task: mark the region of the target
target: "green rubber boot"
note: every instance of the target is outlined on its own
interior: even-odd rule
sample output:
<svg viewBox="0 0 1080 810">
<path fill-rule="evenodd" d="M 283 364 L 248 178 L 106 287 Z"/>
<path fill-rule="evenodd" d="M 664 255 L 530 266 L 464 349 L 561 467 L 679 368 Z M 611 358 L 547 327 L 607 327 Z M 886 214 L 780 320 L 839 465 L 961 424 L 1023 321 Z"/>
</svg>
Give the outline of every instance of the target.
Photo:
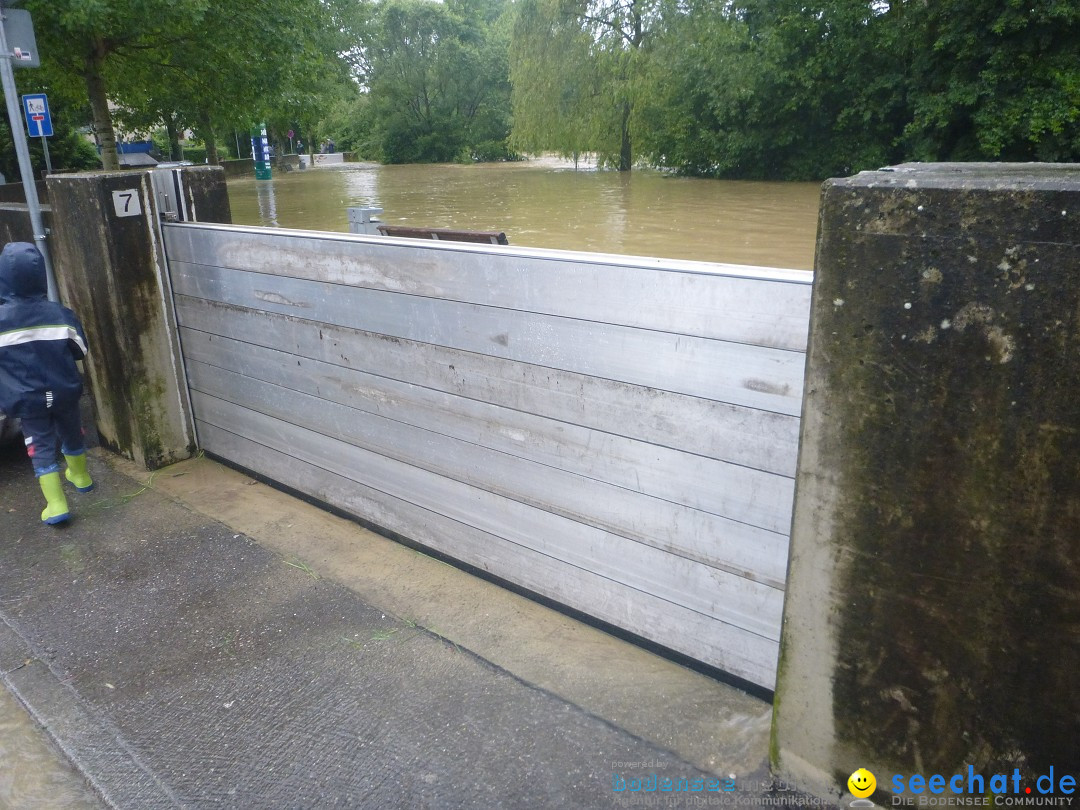
<svg viewBox="0 0 1080 810">
<path fill-rule="evenodd" d="M 54 525 L 68 520 L 70 515 L 59 472 L 53 472 L 39 477 L 38 482 L 47 501 L 47 505 L 41 516 L 42 521 L 47 524 Z"/>
<path fill-rule="evenodd" d="M 65 472 L 65 478 L 80 492 L 89 492 L 94 488 L 94 484 L 87 470 L 87 462 L 85 452 L 75 455 L 63 455 L 67 463 L 67 468 Z"/>
</svg>

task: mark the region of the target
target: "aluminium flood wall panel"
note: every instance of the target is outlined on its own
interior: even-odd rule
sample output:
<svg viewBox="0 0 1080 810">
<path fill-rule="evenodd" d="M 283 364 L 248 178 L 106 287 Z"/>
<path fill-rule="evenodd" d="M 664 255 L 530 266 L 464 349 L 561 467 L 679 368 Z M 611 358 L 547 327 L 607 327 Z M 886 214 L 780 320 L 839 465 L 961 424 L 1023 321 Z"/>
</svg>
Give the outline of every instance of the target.
<svg viewBox="0 0 1080 810">
<path fill-rule="evenodd" d="M 204 449 L 448 556 L 770 690 L 775 682 L 811 288 L 809 273 L 656 259 L 216 225 L 170 224 L 163 227 L 198 435 Z"/>
</svg>

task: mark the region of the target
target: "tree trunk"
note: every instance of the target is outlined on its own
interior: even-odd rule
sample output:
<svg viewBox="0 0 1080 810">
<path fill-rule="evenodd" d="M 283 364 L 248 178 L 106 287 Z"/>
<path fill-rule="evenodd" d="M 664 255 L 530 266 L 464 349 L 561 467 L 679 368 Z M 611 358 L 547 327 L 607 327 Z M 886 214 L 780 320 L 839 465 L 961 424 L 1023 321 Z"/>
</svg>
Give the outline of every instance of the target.
<svg viewBox="0 0 1080 810">
<path fill-rule="evenodd" d="M 631 171 L 633 162 L 632 145 L 630 126 L 631 108 L 631 95 L 623 101 L 621 124 L 621 142 L 619 166 L 619 171 Z M 631 51 L 628 57 L 630 61 L 623 64 L 625 69 L 632 71 L 635 59 L 638 55 L 643 43 L 644 36 L 642 10 L 639 0 L 632 0 L 631 11 L 633 22 L 633 35 L 630 43 Z M 632 84 L 624 74 L 624 91 L 630 93 Z"/>
<path fill-rule="evenodd" d="M 106 84 L 101 71 L 106 54 L 104 43 L 99 39 L 95 39 L 90 53 L 86 59 L 85 80 L 92 112 L 95 131 L 99 142 L 102 167 L 106 170 L 118 170 L 120 167 L 115 134 L 108 105 Z"/>
<path fill-rule="evenodd" d="M 183 159 L 183 153 L 179 141 L 179 135 L 172 115 L 166 115 L 164 120 L 167 135 L 170 146 L 170 160 L 175 161 L 179 161 Z"/>
<path fill-rule="evenodd" d="M 204 142 L 206 149 L 206 155 L 207 163 L 214 165 L 218 165 L 220 161 L 213 127 L 209 113 L 202 109 L 199 114 L 200 134 Z"/>
<path fill-rule="evenodd" d="M 629 101 L 624 101 L 623 104 L 621 124 L 621 144 L 618 171 L 630 171 L 632 167 L 632 146 L 630 128 L 630 122 L 631 106 Z"/>
</svg>

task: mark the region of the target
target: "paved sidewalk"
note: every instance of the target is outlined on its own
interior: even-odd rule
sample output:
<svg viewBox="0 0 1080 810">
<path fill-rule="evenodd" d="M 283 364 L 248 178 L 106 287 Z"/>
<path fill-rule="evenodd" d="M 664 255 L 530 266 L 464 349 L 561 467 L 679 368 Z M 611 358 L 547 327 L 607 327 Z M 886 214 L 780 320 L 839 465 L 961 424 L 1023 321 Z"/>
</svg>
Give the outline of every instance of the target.
<svg viewBox="0 0 1080 810">
<path fill-rule="evenodd" d="M 70 496 L 74 519 L 63 528 L 46 527 L 39 520 L 41 498 L 20 446 L 0 451 L 0 675 L 109 805 L 124 808 L 190 807 L 281 808 L 594 808 L 643 805 L 702 806 L 768 794 L 766 769 L 769 705 L 355 526 L 203 458 L 148 475 L 96 450 L 90 454 L 97 490 Z M 797 803 L 797 794 L 785 791 L 768 796 Z M 630 796 L 634 779 L 643 779 L 641 794 Z"/>
</svg>

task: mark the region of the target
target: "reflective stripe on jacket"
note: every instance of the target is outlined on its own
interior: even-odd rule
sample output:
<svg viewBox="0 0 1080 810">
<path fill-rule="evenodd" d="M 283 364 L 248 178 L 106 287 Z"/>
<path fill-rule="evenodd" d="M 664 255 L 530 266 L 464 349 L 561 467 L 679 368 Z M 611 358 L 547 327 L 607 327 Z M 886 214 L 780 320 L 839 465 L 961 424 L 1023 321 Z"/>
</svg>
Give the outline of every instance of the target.
<svg viewBox="0 0 1080 810">
<path fill-rule="evenodd" d="M 71 311 L 53 302 L 39 301 L 0 304 L 0 410 L 14 417 L 41 413 L 51 407 L 77 401 L 82 391 L 82 380 L 75 362 L 86 355 L 86 339 L 78 320 Z"/>
<path fill-rule="evenodd" d="M 0 254 L 0 409 L 13 417 L 40 414 L 51 408 L 77 401 L 82 391 L 82 382 L 76 362 L 87 354 L 87 341 L 80 322 L 71 310 L 47 299 L 44 267 L 41 255 L 33 244 L 26 243 L 8 243 Z"/>
</svg>

